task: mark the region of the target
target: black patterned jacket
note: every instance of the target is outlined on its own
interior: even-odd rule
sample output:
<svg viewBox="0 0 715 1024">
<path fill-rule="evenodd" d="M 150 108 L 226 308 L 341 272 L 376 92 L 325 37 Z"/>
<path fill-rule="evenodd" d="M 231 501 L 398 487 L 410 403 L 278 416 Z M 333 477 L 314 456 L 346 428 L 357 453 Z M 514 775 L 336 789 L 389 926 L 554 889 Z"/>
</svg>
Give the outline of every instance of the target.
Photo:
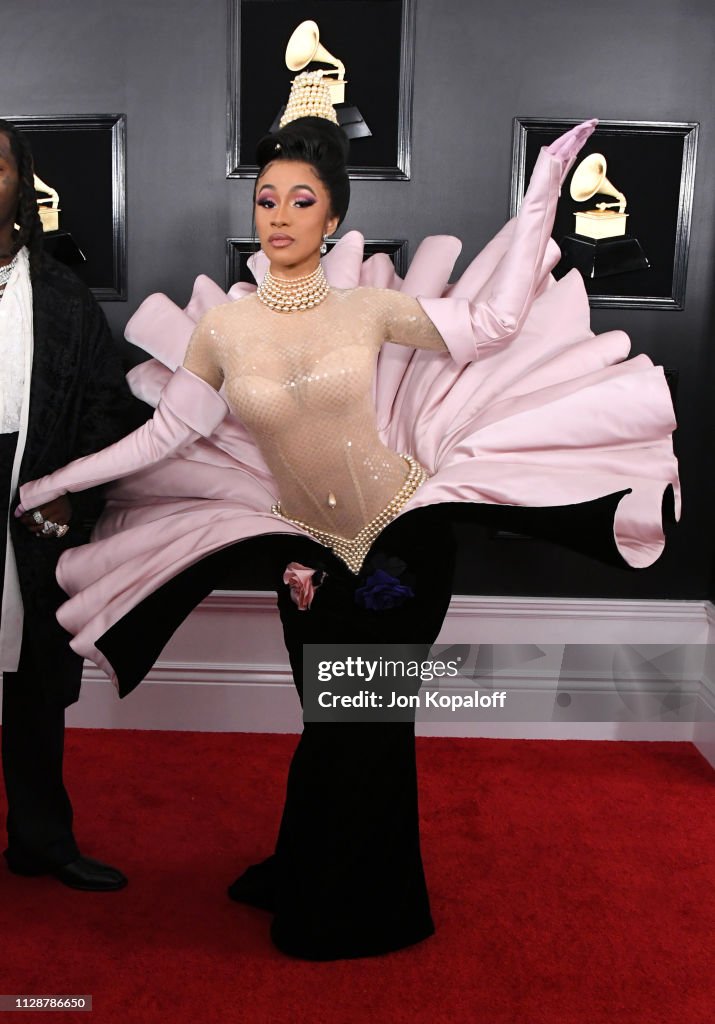
<svg viewBox="0 0 715 1024">
<path fill-rule="evenodd" d="M 119 349 L 113 340 L 103 313 L 88 288 L 65 266 L 45 255 L 39 273 L 32 279 L 34 351 L 30 393 L 28 432 L 20 472 L 20 484 L 48 473 L 81 456 L 95 452 L 129 433 L 128 418 L 132 400 L 124 375 Z M 68 548 L 86 542 L 103 503 L 100 488 L 70 496 L 73 509 L 71 528 L 64 538 L 38 539 L 10 515 L 12 537 L 25 613 L 52 614 L 66 597 L 54 578 L 58 557 Z M 10 508 L 14 510 L 20 498 L 16 493 Z"/>
</svg>

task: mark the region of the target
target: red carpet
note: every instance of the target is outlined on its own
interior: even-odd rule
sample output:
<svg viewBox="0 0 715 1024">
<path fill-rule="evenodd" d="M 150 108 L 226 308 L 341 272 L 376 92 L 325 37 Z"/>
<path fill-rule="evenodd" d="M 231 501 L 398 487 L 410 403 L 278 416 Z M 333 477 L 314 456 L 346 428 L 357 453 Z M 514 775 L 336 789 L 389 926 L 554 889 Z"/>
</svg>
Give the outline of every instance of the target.
<svg viewBox="0 0 715 1024">
<path fill-rule="evenodd" d="M 242 1022 L 246 1024 L 476 1022 L 492 1024 L 711 1024 L 715 1016 L 715 978 L 712 953 L 715 919 L 715 774 L 690 744 L 420 739 L 424 855 L 438 934 L 420 946 L 380 959 L 314 965 L 285 958 L 269 945 L 267 914 L 229 902 L 224 888 L 244 866 L 270 852 L 278 821 L 285 771 L 296 737 L 249 735 L 72 730 L 68 732 L 66 777 L 76 810 L 76 833 L 83 852 L 114 863 L 130 876 L 130 886 L 117 894 L 71 892 L 52 879 L 15 878 L 0 865 L 0 994 L 93 994 L 93 1013 L 21 1014 L 18 1020 L 183 1024 L 187 1022 Z"/>
</svg>

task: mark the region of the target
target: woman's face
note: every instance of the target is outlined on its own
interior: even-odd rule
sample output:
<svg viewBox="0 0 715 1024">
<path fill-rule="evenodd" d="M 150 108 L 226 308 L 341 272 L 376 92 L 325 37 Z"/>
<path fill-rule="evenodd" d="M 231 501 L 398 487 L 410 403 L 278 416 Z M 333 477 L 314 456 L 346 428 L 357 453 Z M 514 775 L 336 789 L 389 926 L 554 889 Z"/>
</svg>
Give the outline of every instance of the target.
<svg viewBox="0 0 715 1024">
<path fill-rule="evenodd" d="M 272 271 L 283 277 L 295 277 L 311 272 L 318 265 L 320 248 L 325 234 L 332 234 L 338 223 L 338 218 L 332 215 L 329 193 L 310 164 L 287 160 L 276 160 L 265 167 L 257 181 L 255 217 L 256 226 L 262 249 L 270 259 Z"/>
<path fill-rule="evenodd" d="M 19 198 L 19 178 L 17 165 L 11 147 L 9 138 L 5 132 L 0 132 L 0 231 L 11 234 L 14 222 L 16 218 Z"/>
</svg>

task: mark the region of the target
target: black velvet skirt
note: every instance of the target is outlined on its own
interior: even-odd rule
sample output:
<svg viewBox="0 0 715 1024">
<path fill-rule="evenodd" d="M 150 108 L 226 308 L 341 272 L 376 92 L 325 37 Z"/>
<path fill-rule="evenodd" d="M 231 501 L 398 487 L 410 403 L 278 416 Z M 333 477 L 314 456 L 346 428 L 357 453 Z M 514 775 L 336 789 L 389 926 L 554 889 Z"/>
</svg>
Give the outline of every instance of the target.
<svg viewBox="0 0 715 1024">
<path fill-rule="evenodd" d="M 248 869 L 228 888 L 231 898 L 273 911 L 272 938 L 281 950 L 301 958 L 324 960 L 382 954 L 418 942 L 434 931 L 420 853 L 414 724 L 402 721 L 386 723 L 306 722 L 289 771 L 284 812 L 275 851 L 265 861 Z M 374 543 L 357 578 L 327 548 L 305 536 L 271 535 L 244 541 L 219 551 L 183 571 L 129 613 L 97 642 L 116 670 L 122 696 L 131 691 L 149 671 L 172 633 L 191 610 L 245 561 L 248 549 L 266 565 L 276 590 L 286 646 L 300 700 L 303 692 L 303 644 L 391 643 L 417 645 L 425 656 L 439 633 L 450 601 L 455 560 L 455 546 L 451 524 L 455 506 L 433 505 L 408 512 L 390 524 Z M 586 504 L 559 509 L 518 509 L 471 506 L 466 511 L 477 523 L 504 527 L 551 539 L 610 563 L 623 565 L 612 538 L 613 514 L 621 493 Z M 376 567 L 393 564 L 401 563 L 414 595 L 397 607 L 379 609 L 360 606 L 355 595 Z M 326 573 L 309 610 L 299 611 L 281 577 L 291 560 Z"/>
<path fill-rule="evenodd" d="M 274 913 L 271 932 L 274 943 L 285 953 L 307 959 L 326 960 L 383 954 L 418 942 L 434 932 L 420 850 L 414 722 L 306 722 L 291 764 L 282 819 L 274 854 L 250 869 L 228 889 L 233 899 L 264 907 Z M 182 618 L 215 586 L 215 581 L 246 543 L 258 544 L 274 575 L 283 632 L 300 700 L 303 689 L 302 647 L 306 643 L 400 643 L 426 653 L 439 634 L 450 600 L 456 548 L 445 506 L 432 506 L 405 514 L 387 527 L 374 544 L 357 578 L 328 550 L 310 538 L 280 535 L 246 542 L 215 553 L 169 582 L 104 635 L 98 644 L 115 666 L 124 693 L 137 684 Z M 396 607 L 376 608 L 357 603 L 356 593 L 377 567 L 400 567 L 412 594 Z M 281 576 L 291 560 L 326 573 L 309 609 L 299 610 Z"/>
<path fill-rule="evenodd" d="M 420 852 L 414 722 L 306 722 L 290 768 L 283 817 L 271 869 L 275 879 L 275 915 L 271 932 L 274 943 L 287 954 L 321 960 L 382 954 L 421 941 L 434 931 Z M 426 657 L 441 628 L 450 601 L 455 549 L 444 510 L 433 508 L 410 512 L 387 528 L 371 552 L 359 577 L 328 572 L 308 611 L 300 611 L 283 585 L 278 601 L 286 644 L 299 693 L 303 686 L 302 646 L 306 643 L 392 643 L 408 646 L 412 653 Z M 405 566 L 400 579 L 408 582 L 413 593 L 399 607 L 376 609 L 360 607 L 355 596 L 376 566 Z M 313 565 L 308 551 L 302 564 Z"/>
</svg>

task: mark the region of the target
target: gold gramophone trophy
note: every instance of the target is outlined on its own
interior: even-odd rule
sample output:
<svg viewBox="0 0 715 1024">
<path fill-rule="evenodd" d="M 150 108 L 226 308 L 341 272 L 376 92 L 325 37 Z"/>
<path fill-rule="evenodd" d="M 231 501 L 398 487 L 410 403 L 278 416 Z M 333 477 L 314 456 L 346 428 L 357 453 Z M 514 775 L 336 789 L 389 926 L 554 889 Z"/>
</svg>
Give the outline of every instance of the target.
<svg viewBox="0 0 715 1024">
<path fill-rule="evenodd" d="M 74 266 L 86 262 L 86 258 L 70 232 L 59 229 L 59 217 L 61 210 L 59 204 L 59 194 L 53 187 L 47 184 L 35 173 L 34 178 L 34 187 L 37 194 L 37 204 L 44 237 L 44 247 L 53 257 L 69 266 Z"/>
<path fill-rule="evenodd" d="M 585 278 L 598 278 L 648 268 L 649 263 L 638 239 L 626 232 L 628 214 L 624 211 L 627 204 L 626 196 L 612 184 L 606 176 L 607 162 L 603 153 L 592 153 L 580 162 L 573 174 L 570 186 L 570 195 L 576 202 L 583 203 L 597 195 L 614 197 L 615 201 L 596 203 L 592 209 L 574 211 L 575 221 L 575 234 L 567 235 L 560 243 L 563 265 L 577 268 Z"/>
<path fill-rule="evenodd" d="M 45 183 L 35 173 L 34 178 L 34 188 L 38 195 L 37 202 L 38 210 L 42 224 L 43 232 L 59 231 L 59 194 L 55 189 Z M 44 194 L 44 198 L 40 198 L 40 194 Z"/>
<path fill-rule="evenodd" d="M 334 70 L 324 71 L 322 77 L 328 85 L 331 101 L 335 108 L 338 123 L 349 139 L 372 136 L 372 134 L 357 107 L 345 104 L 345 64 L 333 55 L 320 43 L 320 32 L 317 23 L 311 19 L 301 22 L 293 32 L 287 44 L 285 56 L 286 65 L 291 71 L 298 72 L 304 71 L 312 62 L 331 65 Z M 276 131 L 286 108 L 282 107 L 269 131 Z"/>
</svg>

